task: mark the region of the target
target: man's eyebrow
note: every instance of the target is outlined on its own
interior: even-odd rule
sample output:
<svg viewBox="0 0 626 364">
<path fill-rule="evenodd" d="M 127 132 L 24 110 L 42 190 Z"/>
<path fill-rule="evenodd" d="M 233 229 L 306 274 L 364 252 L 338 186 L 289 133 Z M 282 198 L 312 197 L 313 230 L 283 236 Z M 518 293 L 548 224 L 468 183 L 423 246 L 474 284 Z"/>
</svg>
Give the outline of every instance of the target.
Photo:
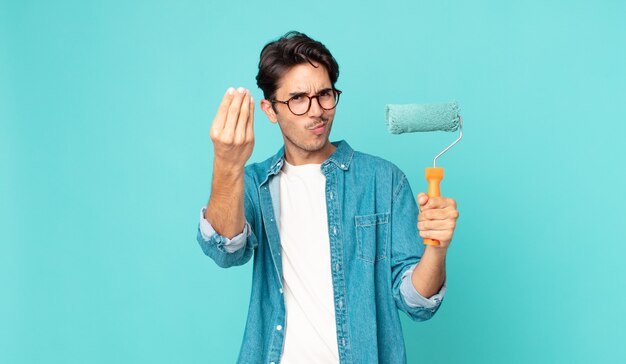
<svg viewBox="0 0 626 364">
<path fill-rule="evenodd" d="M 306 95 L 308 93 L 304 92 L 298 92 L 300 91 L 296 92 L 289 93 L 289 97 L 298 96 Z"/>
<path fill-rule="evenodd" d="M 307 95 L 307 92 L 303 92 L 299 91 L 297 92 L 295 92 L 289 93 L 289 97 L 299 96 L 306 95 Z M 318 91 L 317 94 L 319 94 L 326 91 L 330 91 L 333 89 L 330 87 L 326 88 L 325 88 Z"/>
</svg>

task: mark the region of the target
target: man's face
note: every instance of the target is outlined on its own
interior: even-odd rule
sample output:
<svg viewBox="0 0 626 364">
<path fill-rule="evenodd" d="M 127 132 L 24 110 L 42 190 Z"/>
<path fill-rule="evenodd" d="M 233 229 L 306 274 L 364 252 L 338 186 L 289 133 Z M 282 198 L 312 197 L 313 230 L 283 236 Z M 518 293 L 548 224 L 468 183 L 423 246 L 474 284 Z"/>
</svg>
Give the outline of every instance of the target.
<svg viewBox="0 0 626 364">
<path fill-rule="evenodd" d="M 307 158 L 319 154 L 324 154 L 323 159 L 329 156 L 334 148 L 329 142 L 329 136 L 336 109 L 328 110 L 322 109 L 316 99 L 312 99 L 310 108 L 308 112 L 299 116 L 292 113 L 286 104 L 275 103 L 275 113 L 268 101 L 262 106 L 270 121 L 279 123 L 285 142 L 286 152 L 299 155 Z M 332 84 L 325 68 L 317 63 L 315 68 L 307 62 L 293 67 L 280 79 L 278 88 L 275 95 L 276 100 L 286 101 L 298 94 L 314 96 L 325 90 L 332 89 Z"/>
</svg>

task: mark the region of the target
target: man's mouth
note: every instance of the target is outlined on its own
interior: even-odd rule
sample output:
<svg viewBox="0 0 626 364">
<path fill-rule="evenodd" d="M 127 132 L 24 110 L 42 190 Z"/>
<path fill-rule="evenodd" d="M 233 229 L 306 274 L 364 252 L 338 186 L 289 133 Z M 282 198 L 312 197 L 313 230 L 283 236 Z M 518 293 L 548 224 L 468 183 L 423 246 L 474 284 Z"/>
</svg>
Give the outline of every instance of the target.
<svg viewBox="0 0 626 364">
<path fill-rule="evenodd" d="M 309 129 L 311 132 L 317 135 L 319 135 L 323 134 L 325 130 L 326 122 L 322 122 L 324 123 L 317 124 L 310 128 Z"/>
<path fill-rule="evenodd" d="M 322 123 L 318 123 L 307 129 L 311 131 L 311 132 L 317 135 L 320 135 L 324 133 L 327 122 L 325 121 L 320 122 Z"/>
</svg>

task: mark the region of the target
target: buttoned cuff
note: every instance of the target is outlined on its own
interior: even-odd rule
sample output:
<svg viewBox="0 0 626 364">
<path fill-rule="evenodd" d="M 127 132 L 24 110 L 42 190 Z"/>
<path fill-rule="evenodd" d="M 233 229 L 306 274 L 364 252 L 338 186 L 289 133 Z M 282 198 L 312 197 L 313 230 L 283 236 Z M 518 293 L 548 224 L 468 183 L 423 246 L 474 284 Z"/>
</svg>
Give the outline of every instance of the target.
<svg viewBox="0 0 626 364">
<path fill-rule="evenodd" d="M 250 235 L 251 229 L 247 221 L 246 221 L 242 232 L 231 239 L 221 236 L 222 247 L 227 253 L 232 253 L 240 249 L 245 246 L 247 237 Z M 204 218 L 204 214 L 206 207 L 201 208 L 200 221 L 200 231 L 201 235 L 204 240 L 208 240 L 215 234 L 219 235 L 214 229 L 210 223 Z"/>
<path fill-rule="evenodd" d="M 403 273 L 400 287 L 400 291 L 402 296 L 409 307 L 414 308 L 420 307 L 428 309 L 433 309 L 440 305 L 447 289 L 447 277 L 439 291 L 439 292 L 428 298 L 423 297 L 415 288 L 412 282 L 412 274 L 416 266 L 415 265 Z"/>
</svg>

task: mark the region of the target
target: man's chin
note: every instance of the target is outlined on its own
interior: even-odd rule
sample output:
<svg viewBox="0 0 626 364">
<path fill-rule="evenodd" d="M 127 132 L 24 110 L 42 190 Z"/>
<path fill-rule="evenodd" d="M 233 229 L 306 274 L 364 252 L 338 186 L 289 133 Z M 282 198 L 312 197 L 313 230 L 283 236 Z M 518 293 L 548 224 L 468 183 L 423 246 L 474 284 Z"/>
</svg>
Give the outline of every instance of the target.
<svg viewBox="0 0 626 364">
<path fill-rule="evenodd" d="M 322 150 L 327 146 L 329 142 L 328 138 L 326 138 L 321 140 L 320 140 L 310 144 L 311 145 L 307 145 L 308 148 L 306 150 L 310 152 L 317 152 Z"/>
</svg>

